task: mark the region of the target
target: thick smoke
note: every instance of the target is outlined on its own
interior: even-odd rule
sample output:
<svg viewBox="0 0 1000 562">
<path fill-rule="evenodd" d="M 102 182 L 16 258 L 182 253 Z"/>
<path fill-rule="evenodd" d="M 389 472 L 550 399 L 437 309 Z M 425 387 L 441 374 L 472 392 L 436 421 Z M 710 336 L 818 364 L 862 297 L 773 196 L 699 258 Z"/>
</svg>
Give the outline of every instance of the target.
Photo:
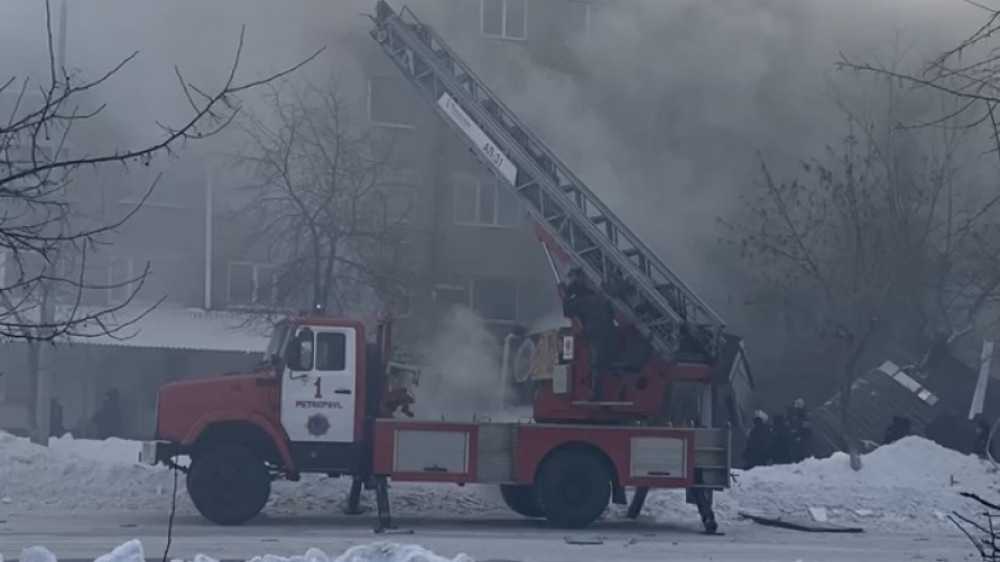
<svg viewBox="0 0 1000 562">
<path fill-rule="evenodd" d="M 584 82 L 528 62 L 516 45 L 481 41 L 474 16 L 476 0 L 465 0 L 468 9 L 454 9 L 459 0 L 414 0 L 410 3 L 420 16 L 434 24 L 586 181 L 666 258 L 694 280 L 707 276 L 703 253 L 691 250 L 715 241 L 715 217 L 733 212 L 755 173 L 755 151 L 777 158 L 796 159 L 810 155 L 835 138 L 843 121 L 822 93 L 838 53 L 891 55 L 894 48 L 915 43 L 907 56 L 912 62 L 965 34 L 984 12 L 960 0 L 780 1 L 629 0 L 609 3 L 592 13 L 590 34 L 568 40 L 578 66 L 588 76 Z M 172 70 L 177 64 L 193 82 L 211 84 L 220 81 L 231 62 L 241 25 L 248 31 L 240 76 L 262 76 L 303 58 L 318 47 L 328 46 L 327 55 L 307 70 L 320 76 L 334 69 L 362 91 L 353 41 L 364 41 L 374 1 L 182 0 L 172 1 L 91 0 L 70 3 L 67 64 L 93 75 L 136 49 L 140 57 L 98 93 L 127 135 L 143 137 L 159 133 L 154 123 L 186 109 Z M 24 56 L 20 61 L 5 57 L 5 67 L 21 73 L 44 62 L 44 12 L 40 0 L 6 0 L 0 8 L 0 51 Z"/>
<path fill-rule="evenodd" d="M 421 17 L 432 23 L 584 180 L 699 291 L 716 304 L 734 290 L 714 259 L 718 217 L 740 212 L 740 195 L 750 189 L 757 173 L 756 151 L 773 160 L 788 162 L 812 156 L 841 135 L 844 120 L 824 94 L 829 79 L 851 82 L 853 76 L 831 70 L 840 53 L 891 59 L 894 50 L 905 48 L 911 65 L 968 33 L 985 12 L 961 0 L 729 0 L 620 0 L 592 13 L 590 33 L 567 41 L 582 79 L 532 63 L 516 43 L 482 41 L 476 16 L 478 0 L 413 0 L 410 4 Z M 323 45 L 328 52 L 306 70 L 310 76 L 323 76 L 335 69 L 359 97 L 364 87 L 354 45 L 365 41 L 374 0 L 253 0 L 91 0 L 70 3 L 67 65 L 94 76 L 136 49 L 140 56 L 114 80 L 92 95 L 108 105 L 119 137 L 139 142 L 159 133 L 155 125 L 187 109 L 174 77 L 175 64 L 193 81 L 211 86 L 222 80 L 232 60 L 241 25 L 247 25 L 241 77 L 262 76 L 296 62 Z M 0 7 L 0 46 L 6 70 L 21 74 L 44 67 L 44 13 L 41 0 L 5 0 Z"/>
<path fill-rule="evenodd" d="M 758 172 L 756 157 L 758 151 L 774 163 L 790 163 L 819 154 L 825 145 L 837 143 L 846 121 L 826 95 L 830 80 L 860 89 L 872 83 L 832 68 L 842 53 L 859 58 L 877 55 L 887 62 L 903 51 L 910 68 L 967 34 L 985 13 L 960 1 L 858 0 L 831 3 L 818 0 L 684 1 L 628 0 L 592 12 L 590 33 L 568 42 L 586 76 L 583 80 L 526 63 L 520 51 L 482 44 L 474 29 L 446 27 L 446 34 L 504 97 L 568 164 L 668 262 L 710 300 L 717 302 L 732 290 L 710 258 L 720 233 L 715 218 L 740 212 L 740 195 L 751 189 Z"/>
</svg>

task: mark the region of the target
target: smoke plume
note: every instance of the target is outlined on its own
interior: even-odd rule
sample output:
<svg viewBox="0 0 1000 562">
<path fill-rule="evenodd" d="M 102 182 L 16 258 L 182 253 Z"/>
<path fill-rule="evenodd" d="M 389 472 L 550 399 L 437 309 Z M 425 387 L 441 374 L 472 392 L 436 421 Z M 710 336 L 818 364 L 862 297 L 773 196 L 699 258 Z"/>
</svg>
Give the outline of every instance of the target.
<svg viewBox="0 0 1000 562">
<path fill-rule="evenodd" d="M 447 313 L 436 335 L 425 352 L 425 366 L 421 375 L 419 387 L 415 391 L 416 398 L 415 413 L 420 419 L 471 419 L 475 416 L 484 416 L 496 421 L 511 419 L 530 414 L 505 403 L 501 373 L 502 343 L 491 333 L 483 319 L 476 312 L 464 307 L 454 307 Z"/>
</svg>

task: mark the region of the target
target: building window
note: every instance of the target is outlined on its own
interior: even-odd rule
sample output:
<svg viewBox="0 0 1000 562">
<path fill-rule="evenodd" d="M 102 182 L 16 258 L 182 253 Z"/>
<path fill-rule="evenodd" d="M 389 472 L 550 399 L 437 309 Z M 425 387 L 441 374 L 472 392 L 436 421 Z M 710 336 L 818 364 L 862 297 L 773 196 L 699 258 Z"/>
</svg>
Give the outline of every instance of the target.
<svg viewBox="0 0 1000 562">
<path fill-rule="evenodd" d="M 584 34 L 590 31 L 592 6 L 590 2 L 586 0 L 565 0 L 566 4 L 562 12 L 562 18 L 566 31 L 571 35 L 577 35 Z"/>
<path fill-rule="evenodd" d="M 122 304 L 128 301 L 133 295 L 135 288 L 135 274 L 132 259 L 127 257 L 118 256 L 111 258 L 108 265 L 107 296 L 109 304 Z"/>
<path fill-rule="evenodd" d="M 527 0 L 481 0 L 481 31 L 483 36 L 515 40 L 525 40 L 527 29 Z"/>
<path fill-rule="evenodd" d="M 228 302 L 230 307 L 239 308 L 265 308 L 273 305 L 275 301 L 275 292 L 276 288 L 274 267 L 270 266 L 243 262 L 229 262 Z"/>
<path fill-rule="evenodd" d="M 406 84 L 402 80 L 395 77 L 371 77 L 368 81 L 368 104 L 369 118 L 374 125 L 407 128 L 415 128 L 416 122 L 416 106 L 414 98 L 415 92 Z"/>
<path fill-rule="evenodd" d="M 498 277 L 475 276 L 470 279 L 469 290 L 470 307 L 477 312 L 485 319 L 489 321 L 511 322 L 516 321 L 518 314 L 518 298 L 517 283 L 513 279 Z"/>
<path fill-rule="evenodd" d="M 457 176 L 454 185 L 454 223 L 461 225 L 516 227 L 521 224 L 522 212 L 514 195 L 494 178 L 485 179 L 468 176 Z"/>
</svg>

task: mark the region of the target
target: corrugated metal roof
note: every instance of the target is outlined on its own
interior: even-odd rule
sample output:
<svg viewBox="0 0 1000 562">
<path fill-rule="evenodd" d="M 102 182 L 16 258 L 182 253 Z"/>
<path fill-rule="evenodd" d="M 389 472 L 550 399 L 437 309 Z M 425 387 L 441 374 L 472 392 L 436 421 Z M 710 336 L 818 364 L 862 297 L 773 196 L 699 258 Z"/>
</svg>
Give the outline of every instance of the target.
<svg viewBox="0 0 1000 562">
<path fill-rule="evenodd" d="M 945 419 L 960 423 L 966 421 L 978 375 L 978 369 L 971 367 L 952 355 L 946 347 L 939 347 L 931 352 L 922 370 L 912 375 L 900 372 L 896 362 L 886 361 L 879 369 L 868 372 L 856 381 L 852 394 L 850 416 L 858 438 L 880 442 L 893 416 L 910 417 L 913 432 L 923 434 L 945 446 L 952 447 L 967 440 L 963 432 L 970 431 L 971 421 L 964 428 L 953 424 L 935 428 L 932 435 L 926 431 L 929 423 Z M 839 394 L 813 412 L 817 453 L 830 453 L 843 447 L 840 437 L 840 398 Z M 988 420 L 1000 419 L 1000 381 L 989 380 L 984 405 L 984 414 Z M 896 354 L 893 358 L 912 364 L 912 359 Z"/>
<path fill-rule="evenodd" d="M 101 319 L 108 323 L 120 322 L 127 324 L 112 335 L 104 334 L 98 325 L 78 327 L 73 330 L 84 335 L 67 338 L 70 345 L 100 345 L 153 348 L 247 352 L 263 352 L 267 346 L 270 328 L 267 322 L 253 322 L 250 316 L 243 314 L 171 307 L 162 305 L 152 310 L 140 307 L 128 307 Z M 85 315 L 86 311 L 77 313 L 77 317 Z"/>
<path fill-rule="evenodd" d="M 896 364 L 886 360 L 879 368 L 869 371 L 857 379 L 852 386 L 848 417 L 857 439 L 881 443 L 885 431 L 895 415 L 910 418 L 913 433 L 922 433 L 925 426 L 941 413 L 944 405 L 936 394 L 925 388 L 921 382 L 901 371 Z M 839 393 L 812 412 L 812 417 L 817 453 L 824 456 L 843 449 L 841 414 L 841 394 Z"/>
</svg>

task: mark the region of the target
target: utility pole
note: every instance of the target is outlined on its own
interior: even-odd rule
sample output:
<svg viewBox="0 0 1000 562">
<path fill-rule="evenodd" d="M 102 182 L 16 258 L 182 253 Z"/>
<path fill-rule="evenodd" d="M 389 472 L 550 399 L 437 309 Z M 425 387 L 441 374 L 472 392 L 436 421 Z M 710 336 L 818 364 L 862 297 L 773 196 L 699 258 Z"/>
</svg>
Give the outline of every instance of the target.
<svg viewBox="0 0 1000 562">
<path fill-rule="evenodd" d="M 57 297 L 51 284 L 44 280 L 39 285 L 39 317 L 40 325 L 36 331 L 36 335 L 40 341 L 36 342 L 37 347 L 37 370 L 35 374 L 35 418 L 32 439 L 35 443 L 48 446 L 51 429 L 52 386 L 54 355 L 52 336 L 55 330 Z M 65 66 L 68 6 L 68 0 L 62 0 L 60 10 L 56 65 L 60 72 L 64 72 Z M 55 272 L 50 277 L 57 277 L 61 272 L 61 256 L 58 246 L 52 255 L 45 256 L 44 270 Z"/>
<path fill-rule="evenodd" d="M 215 158 L 214 152 L 209 158 L 206 173 L 204 230 L 205 228 L 204 247 L 204 307 L 206 311 L 212 309 L 213 264 L 214 258 L 213 254 L 214 216 L 214 186 Z"/>
<path fill-rule="evenodd" d="M 52 392 L 52 382 L 54 355 L 53 342 L 49 341 L 54 330 L 55 314 L 55 296 L 52 292 L 49 284 L 44 283 L 40 285 L 40 313 L 41 324 L 36 333 L 41 341 L 34 342 L 38 347 L 36 381 L 35 430 L 32 436 L 35 443 L 47 446 L 51 429 L 50 424 Z M 46 267 L 54 267 L 50 264 Z"/>
<path fill-rule="evenodd" d="M 57 68 L 61 71 L 65 68 L 66 58 L 67 17 L 68 11 L 68 0 L 62 0 L 60 8 L 58 43 L 57 64 Z"/>
</svg>

